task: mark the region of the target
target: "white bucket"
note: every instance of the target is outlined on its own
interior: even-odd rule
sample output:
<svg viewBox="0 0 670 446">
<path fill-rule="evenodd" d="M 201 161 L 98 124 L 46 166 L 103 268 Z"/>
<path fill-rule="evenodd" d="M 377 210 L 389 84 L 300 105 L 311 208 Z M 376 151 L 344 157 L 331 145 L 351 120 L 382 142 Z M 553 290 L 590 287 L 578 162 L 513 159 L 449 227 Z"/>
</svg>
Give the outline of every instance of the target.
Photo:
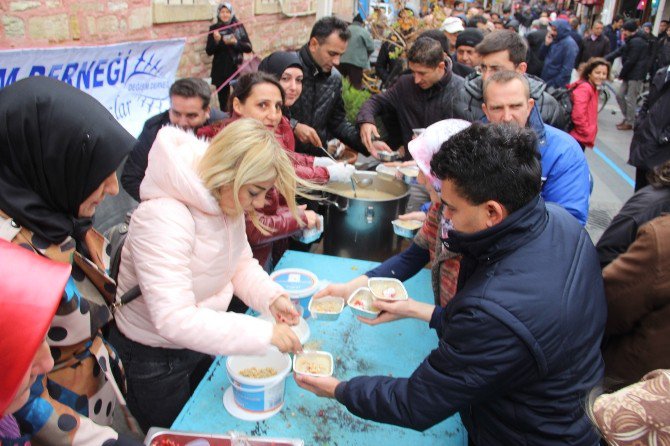
<svg viewBox="0 0 670 446">
<path fill-rule="evenodd" d="M 291 359 L 289 355 L 273 350 L 262 356 L 229 356 L 226 361 L 228 376 L 232 385 L 234 400 L 237 406 L 246 411 L 257 413 L 269 412 L 278 409 L 283 405 L 284 399 L 285 380 L 291 369 Z M 278 371 L 277 375 L 271 377 L 255 379 L 240 375 L 239 371 L 253 367 L 260 368 L 271 367 Z"/>
</svg>

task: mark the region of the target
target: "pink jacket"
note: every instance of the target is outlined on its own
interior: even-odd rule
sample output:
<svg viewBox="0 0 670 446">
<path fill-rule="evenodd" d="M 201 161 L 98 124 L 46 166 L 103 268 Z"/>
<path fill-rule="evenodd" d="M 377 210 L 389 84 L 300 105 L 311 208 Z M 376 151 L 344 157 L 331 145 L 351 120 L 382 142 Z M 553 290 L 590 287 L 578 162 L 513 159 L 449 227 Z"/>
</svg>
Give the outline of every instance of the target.
<svg viewBox="0 0 670 446">
<path fill-rule="evenodd" d="M 269 313 L 269 305 L 285 291 L 274 283 L 253 258 L 245 233 L 244 215 L 232 217 L 223 214 L 216 200 L 205 187 L 195 171 L 197 164 L 208 144 L 193 135 L 172 127 L 165 127 L 159 131 L 150 153 L 146 175 L 140 187 L 141 204 L 134 212 L 122 254 L 117 297 L 139 283 L 143 295 L 116 312 L 117 327 L 128 338 L 149 346 L 169 348 L 184 348 L 214 355 L 245 354 L 264 354 L 270 345 L 272 327 L 270 323 L 245 315 L 226 312 L 234 292 L 249 306 L 265 314 Z"/>
<path fill-rule="evenodd" d="M 574 126 L 570 133 L 577 141 L 588 147 L 594 146 L 597 133 L 598 115 L 598 93 L 595 87 L 588 81 L 579 80 L 567 87 L 570 88 L 576 85 L 572 93 L 573 108 L 571 116 Z"/>
</svg>

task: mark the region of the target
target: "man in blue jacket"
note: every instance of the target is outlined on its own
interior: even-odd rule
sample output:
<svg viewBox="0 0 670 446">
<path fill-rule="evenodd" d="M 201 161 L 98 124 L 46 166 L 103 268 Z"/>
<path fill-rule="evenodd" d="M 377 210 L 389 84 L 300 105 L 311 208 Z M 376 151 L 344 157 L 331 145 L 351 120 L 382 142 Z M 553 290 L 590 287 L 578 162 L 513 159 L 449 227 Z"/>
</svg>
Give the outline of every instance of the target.
<svg viewBox="0 0 670 446">
<path fill-rule="evenodd" d="M 599 445 L 599 438 L 584 410 L 589 393 L 604 376 L 600 345 L 606 318 L 606 304 L 597 255 L 586 231 L 564 210 L 541 199 L 541 167 L 534 132 L 517 126 L 474 124 L 445 142 L 430 164 L 433 171 L 442 181 L 441 197 L 453 226 L 444 242 L 451 251 L 463 254 L 457 294 L 444 309 L 412 300 L 375 303 L 383 312 L 372 324 L 408 317 L 426 320 L 439 336 L 439 343 L 408 379 L 383 376 L 361 376 L 342 382 L 333 377 L 319 378 L 296 375 L 297 384 L 321 396 L 334 397 L 354 414 L 364 418 L 424 431 L 459 411 L 472 445 Z"/>
<path fill-rule="evenodd" d="M 545 59 L 541 77 L 546 83 L 548 87 L 561 88 L 566 86 L 570 81 L 572 70 L 579 52 L 579 46 L 571 36 L 571 29 L 568 21 L 560 19 L 550 23 L 549 30 L 545 38 L 545 43 L 540 52 L 540 57 Z"/>
<path fill-rule="evenodd" d="M 489 122 L 513 124 L 523 127 L 529 127 L 535 132 L 538 139 L 538 148 L 541 156 L 543 184 L 541 194 L 545 202 L 553 202 L 563 207 L 583 225 L 587 222 L 591 184 L 590 174 L 586 158 L 577 141 L 569 134 L 543 123 L 534 101 L 530 96 L 528 79 L 521 74 L 509 71 L 496 72 L 484 82 L 483 91 L 484 101 L 482 108 Z"/>
</svg>

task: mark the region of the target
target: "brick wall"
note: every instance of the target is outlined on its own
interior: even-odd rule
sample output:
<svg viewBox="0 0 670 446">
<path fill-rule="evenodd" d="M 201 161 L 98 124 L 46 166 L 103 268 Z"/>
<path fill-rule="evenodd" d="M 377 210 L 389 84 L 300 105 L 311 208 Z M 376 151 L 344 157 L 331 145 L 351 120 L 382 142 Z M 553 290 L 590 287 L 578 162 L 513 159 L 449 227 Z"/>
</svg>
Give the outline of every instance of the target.
<svg viewBox="0 0 670 446">
<path fill-rule="evenodd" d="M 0 49 L 9 49 L 110 44 L 138 40 L 154 40 L 195 35 L 207 31 L 212 20 L 203 20 L 177 23 L 153 24 L 151 0 L 0 0 Z M 262 56 L 278 49 L 299 47 L 306 41 L 315 19 L 315 14 L 290 20 L 281 14 L 268 14 L 254 15 L 253 10 L 253 0 L 232 1 L 237 17 L 244 23 L 256 52 Z M 177 77 L 209 77 L 212 59 L 205 54 L 206 36 L 188 37 L 177 73 Z M 333 0 L 333 13 L 351 17 L 354 4 L 352 0 Z M 211 7 L 213 18 L 215 5 Z"/>
</svg>

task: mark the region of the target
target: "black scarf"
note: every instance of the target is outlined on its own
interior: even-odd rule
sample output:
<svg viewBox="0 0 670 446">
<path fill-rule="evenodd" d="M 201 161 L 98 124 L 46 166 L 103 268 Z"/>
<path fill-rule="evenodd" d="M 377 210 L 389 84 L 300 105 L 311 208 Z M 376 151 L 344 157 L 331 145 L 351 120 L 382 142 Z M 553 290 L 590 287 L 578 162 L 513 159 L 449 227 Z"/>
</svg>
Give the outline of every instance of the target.
<svg viewBox="0 0 670 446">
<path fill-rule="evenodd" d="M 0 90 L 0 208 L 20 224 L 52 243 L 61 244 L 69 235 L 79 239 L 91 224 L 91 218 L 78 218 L 79 207 L 121 163 L 133 147 L 134 139 L 95 98 L 65 83 L 46 77 L 30 77 Z"/>
</svg>

